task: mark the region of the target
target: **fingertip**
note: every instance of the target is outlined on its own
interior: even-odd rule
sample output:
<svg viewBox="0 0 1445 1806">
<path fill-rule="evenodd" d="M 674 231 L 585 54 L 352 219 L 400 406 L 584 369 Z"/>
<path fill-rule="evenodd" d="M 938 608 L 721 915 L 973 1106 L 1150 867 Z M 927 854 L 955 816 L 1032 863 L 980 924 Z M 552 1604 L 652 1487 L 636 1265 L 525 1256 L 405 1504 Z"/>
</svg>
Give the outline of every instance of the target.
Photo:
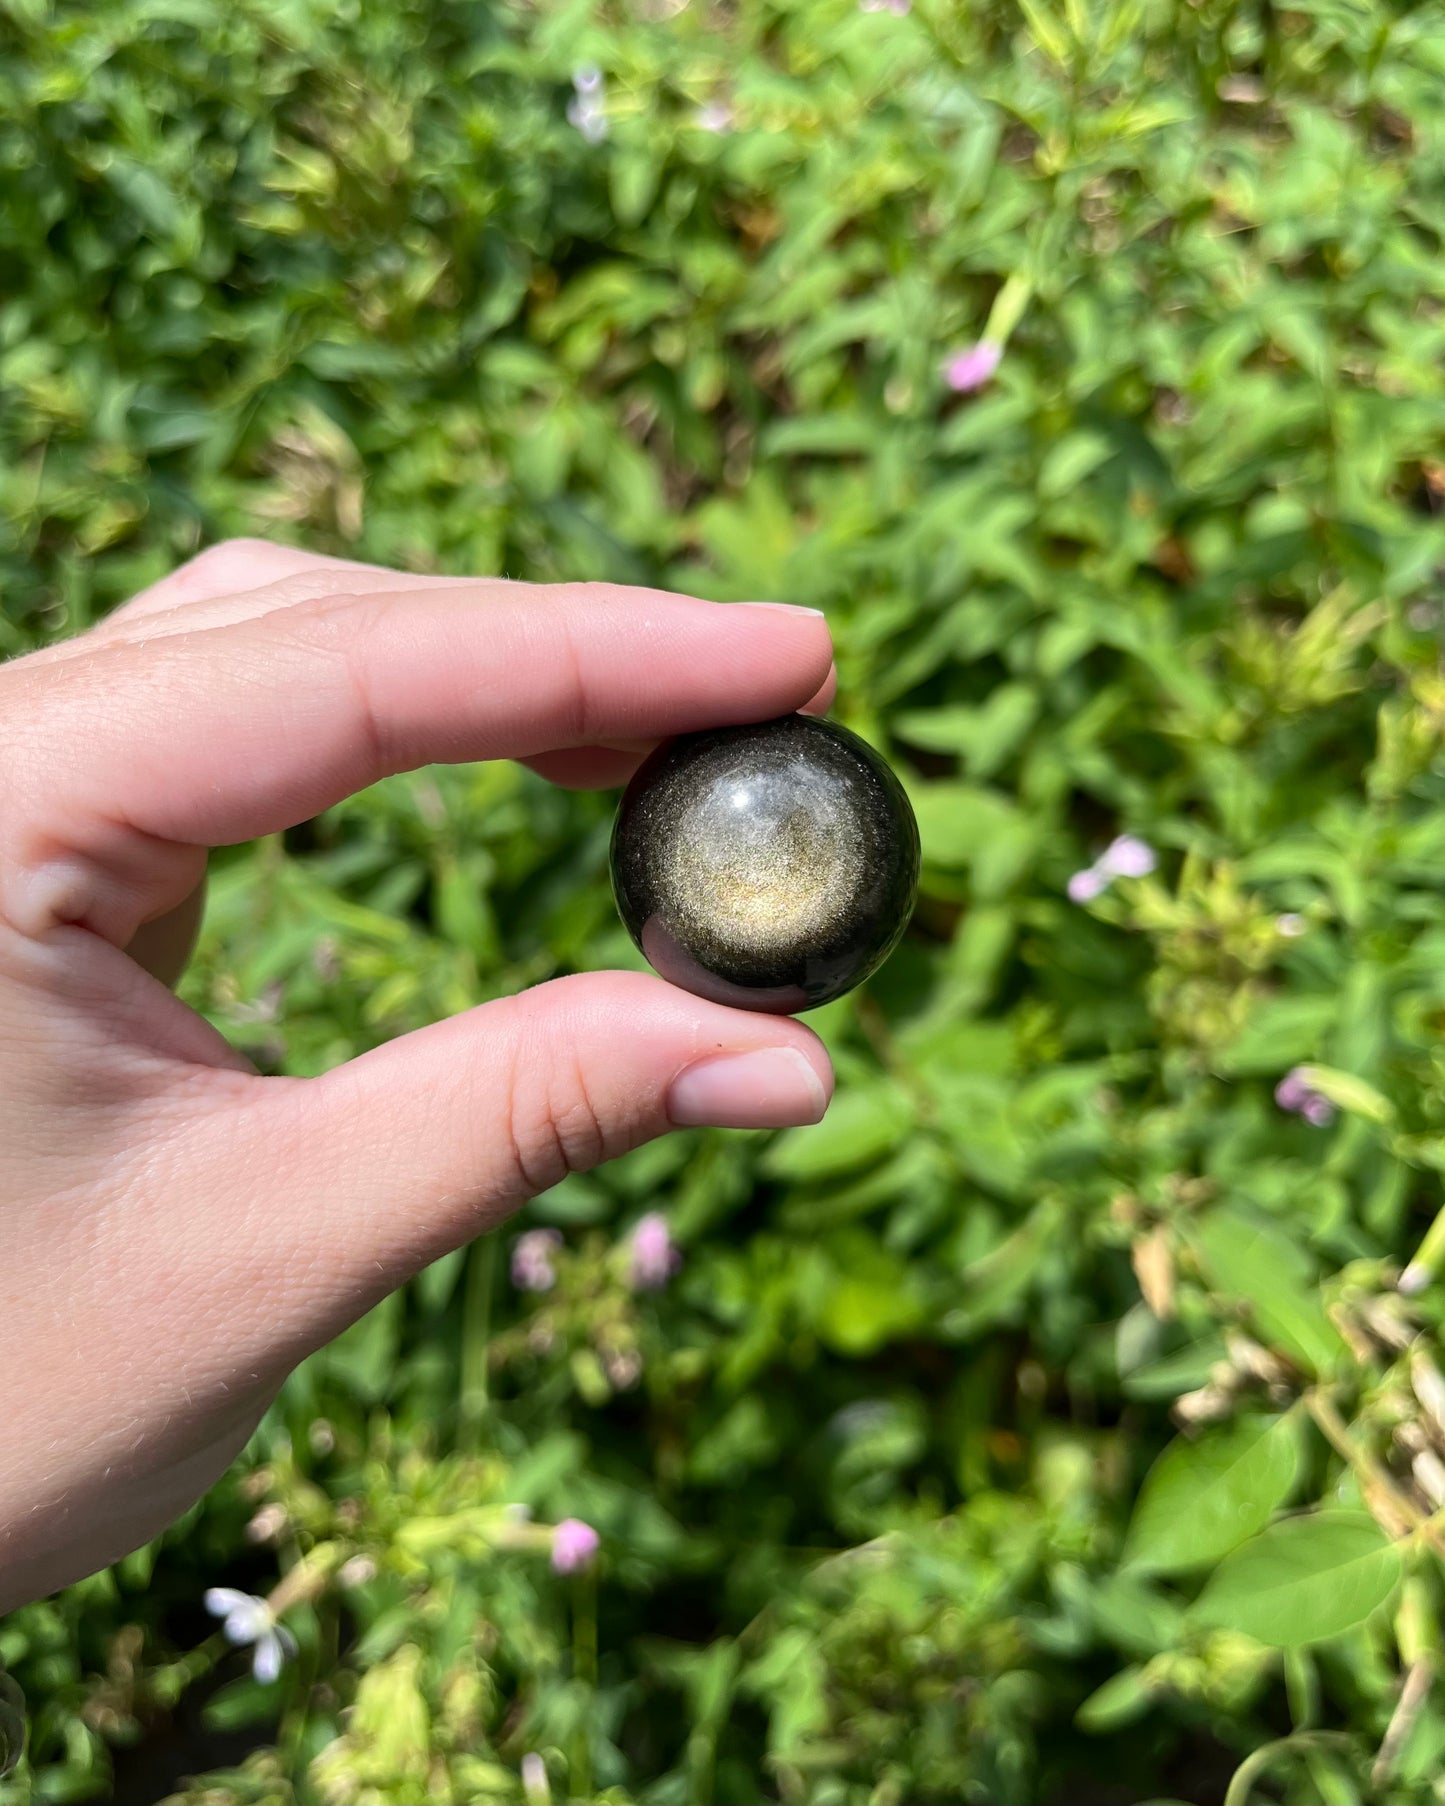
<svg viewBox="0 0 1445 1806">
<path fill-rule="evenodd" d="M 790 1039 L 789 1044 L 810 1066 L 821 1089 L 822 1101 L 816 1120 L 820 1119 L 831 1102 L 835 1088 L 835 1076 L 831 1058 L 825 1045 L 816 1032 L 805 1024 L 789 1018 L 788 1022 Z"/>
<path fill-rule="evenodd" d="M 616 1069 L 620 1033 L 667 1097 L 666 1118 L 676 1126 L 684 1125 L 671 1106 L 672 1090 L 681 1075 L 719 1061 L 758 1061 L 741 1067 L 727 1080 L 740 1120 L 713 1126 L 776 1127 L 815 1122 L 825 1113 L 834 1091 L 834 1075 L 828 1052 L 813 1028 L 793 1018 L 734 1008 L 699 997 L 652 973 L 616 970 L 572 975 L 523 992 L 513 1003 L 533 1015 L 534 1027 L 546 1020 L 571 1046 L 610 1072 Z M 709 1094 L 722 1095 L 709 1078 Z"/>
<path fill-rule="evenodd" d="M 821 687 L 799 712 L 817 716 L 825 715 L 831 707 L 835 699 L 837 690 L 837 671 L 835 664 L 830 667 L 827 677 Z"/>
<path fill-rule="evenodd" d="M 667 1117 L 675 1127 L 702 1126 L 755 1129 L 803 1126 L 820 1121 L 831 1097 L 831 1072 L 827 1084 L 815 1065 L 798 1046 L 774 1046 L 716 1054 L 690 1064 L 674 1077 L 666 1096 Z"/>
</svg>

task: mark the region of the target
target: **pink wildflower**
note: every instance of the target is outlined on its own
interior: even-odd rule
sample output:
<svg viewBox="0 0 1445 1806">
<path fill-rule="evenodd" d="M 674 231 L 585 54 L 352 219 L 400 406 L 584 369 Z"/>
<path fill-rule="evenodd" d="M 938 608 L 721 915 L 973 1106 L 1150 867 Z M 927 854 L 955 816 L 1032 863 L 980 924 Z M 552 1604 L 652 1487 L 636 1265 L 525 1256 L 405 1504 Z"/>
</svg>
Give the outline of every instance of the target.
<svg viewBox="0 0 1445 1806">
<path fill-rule="evenodd" d="M 943 375 L 948 387 L 958 393 L 972 392 L 984 386 L 997 370 L 1002 358 L 1002 346 L 989 340 L 982 340 L 951 357 L 944 366 Z"/>
<path fill-rule="evenodd" d="M 580 1520 L 568 1517 L 555 1527 L 551 1555 L 551 1565 L 557 1573 L 565 1575 L 583 1571 L 590 1567 L 600 1546 L 600 1536 L 591 1526 Z"/>
<path fill-rule="evenodd" d="M 1099 896 L 1119 877 L 1135 878 L 1144 876 L 1153 871 L 1157 862 L 1154 850 L 1143 839 L 1127 834 L 1116 837 L 1091 866 L 1075 873 L 1068 882 L 1068 895 L 1074 903 L 1085 903 Z"/>
<path fill-rule="evenodd" d="M 1110 878 L 1096 867 L 1089 867 L 1073 874 L 1068 881 L 1067 892 L 1071 901 L 1080 904 L 1091 901 L 1103 893 L 1110 883 Z"/>
<path fill-rule="evenodd" d="M 662 1288 L 681 1263 L 681 1255 L 673 1242 L 665 1216 L 658 1212 L 650 1212 L 640 1219 L 633 1230 L 630 1242 L 631 1260 L 629 1282 L 633 1290 L 654 1290 Z"/>
<path fill-rule="evenodd" d="M 1302 1067 L 1295 1067 L 1276 1085 L 1275 1100 L 1279 1107 L 1287 1112 L 1300 1114 L 1313 1126 L 1324 1127 L 1333 1119 L 1335 1112 L 1333 1104 L 1308 1083 Z"/>
<path fill-rule="evenodd" d="M 1139 837 L 1126 834 L 1118 837 L 1107 847 L 1097 862 L 1097 868 L 1110 878 L 1123 877 L 1136 878 L 1145 876 L 1153 871 L 1157 862 L 1153 849 Z"/>
<path fill-rule="evenodd" d="M 562 1237 L 555 1229 L 544 1228 L 527 1231 L 514 1244 L 511 1260 L 511 1275 L 514 1286 L 523 1291 L 542 1292 L 550 1290 L 556 1284 L 556 1274 L 552 1262 L 553 1254 L 562 1246 Z"/>
</svg>

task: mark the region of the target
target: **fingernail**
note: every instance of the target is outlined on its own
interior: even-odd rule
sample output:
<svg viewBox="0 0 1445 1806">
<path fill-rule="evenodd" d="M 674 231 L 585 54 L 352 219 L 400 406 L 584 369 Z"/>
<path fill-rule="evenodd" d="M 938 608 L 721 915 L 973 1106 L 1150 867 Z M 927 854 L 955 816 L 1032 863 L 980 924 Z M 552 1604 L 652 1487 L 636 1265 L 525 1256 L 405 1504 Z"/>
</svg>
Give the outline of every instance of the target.
<svg viewBox="0 0 1445 1806">
<path fill-rule="evenodd" d="M 824 618 L 824 611 L 820 609 L 780 602 L 766 601 L 749 601 L 736 606 L 765 609 L 811 615 Z"/>
<path fill-rule="evenodd" d="M 685 1069 L 673 1081 L 666 1100 L 668 1118 L 676 1126 L 709 1126 L 739 1128 L 775 1128 L 819 1122 L 827 1107 L 829 1092 L 804 1054 L 792 1048 L 767 1048 L 741 1053 L 712 1056 Z"/>
</svg>

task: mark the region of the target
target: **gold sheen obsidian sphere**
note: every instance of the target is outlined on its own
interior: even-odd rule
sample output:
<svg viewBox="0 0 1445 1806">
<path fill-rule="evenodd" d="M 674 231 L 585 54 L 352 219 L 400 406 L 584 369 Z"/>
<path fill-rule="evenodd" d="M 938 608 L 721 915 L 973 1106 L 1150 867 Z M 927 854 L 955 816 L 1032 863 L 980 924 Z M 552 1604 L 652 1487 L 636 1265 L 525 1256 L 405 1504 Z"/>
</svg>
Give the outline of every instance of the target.
<svg viewBox="0 0 1445 1806">
<path fill-rule="evenodd" d="M 829 721 L 796 714 L 757 724 L 722 727 L 678 736 L 657 748 L 636 772 L 619 805 L 611 842 L 611 876 L 619 914 L 649 963 L 667 980 L 711 1000 L 756 1010 L 787 1014 L 824 1004 L 853 988 L 880 966 L 906 927 L 916 895 L 920 840 L 913 812 L 899 781 L 882 758 L 857 735 Z"/>
</svg>

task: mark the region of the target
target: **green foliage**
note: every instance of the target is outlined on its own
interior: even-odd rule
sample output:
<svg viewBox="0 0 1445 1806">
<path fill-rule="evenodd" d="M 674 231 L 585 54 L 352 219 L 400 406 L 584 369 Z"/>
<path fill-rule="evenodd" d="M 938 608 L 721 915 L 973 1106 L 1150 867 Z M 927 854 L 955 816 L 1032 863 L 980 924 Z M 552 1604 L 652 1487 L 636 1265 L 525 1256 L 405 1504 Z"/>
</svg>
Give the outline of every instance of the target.
<svg viewBox="0 0 1445 1806">
<path fill-rule="evenodd" d="M 1301 1452 L 1298 1425 L 1291 1414 L 1270 1418 L 1240 1417 L 1227 1427 L 1209 1430 L 1193 1440 L 1181 1436 L 1165 1450 L 1148 1475 L 1136 1505 L 1124 1554 L 1127 1564 L 1137 1570 L 1164 1573 L 1185 1570 L 1216 1561 L 1264 1526 L 1292 1491 L 1300 1476 Z"/>
<path fill-rule="evenodd" d="M 1361 1623 L 1390 1597 L 1400 1577 L 1401 1553 L 1370 1515 L 1360 1512 L 1327 1510 L 1286 1520 L 1261 1533 L 1220 1565 L 1196 1603 L 1195 1614 L 1200 1622 L 1224 1626 L 1274 1646 L 1291 1647 L 1327 1640 Z"/>
<path fill-rule="evenodd" d="M 246 530 L 413 569 L 632 581 L 823 607 L 838 644 L 841 717 L 886 749 L 916 798 L 927 863 L 913 931 L 867 990 L 816 1015 L 841 1077 L 827 1122 L 781 1138 L 692 1132 L 565 1183 L 527 1213 L 563 1235 L 552 1291 L 519 1295 L 505 1272 L 510 1234 L 444 1261 L 299 1370 L 233 1475 L 156 1547 L 0 1624 L 0 1656 L 30 1700 L 30 1750 L 0 1801 L 116 1798 L 345 1806 L 418 1799 L 1056 1803 L 1125 1798 L 1439 1801 L 1445 1744 L 1437 1634 L 1445 1460 L 1439 1175 L 1445 1168 L 1445 705 L 1437 570 L 1445 553 L 1445 21 L 1407 0 L 997 0 L 865 13 L 850 0 L 525 7 L 464 0 L 0 0 L 0 652 L 76 632 L 204 543 Z M 421 1023 L 562 972 L 635 960 L 604 887 L 609 798 L 562 795 L 510 767 L 397 777 L 292 833 L 217 859 L 206 936 L 185 994 L 266 1070 L 310 1074 Z M 270 1594 L 301 1647 L 276 1686 L 257 1684 L 198 1604 L 213 1583 Z M 665 1212 L 686 1262 L 666 1291 L 630 1292 L 624 1238 L 647 1210 Z M 1122 831 L 1148 839 L 1159 867 L 1074 905 L 1065 886 Z M 603 1536 L 594 1575 L 553 1575 L 549 1526 L 575 1515 Z M 978 394 L 950 393 L 943 360 L 986 334 L 1007 346 Z M 567 123 L 573 69 L 605 71 L 606 139 Z M 1272 1090 L 1296 1066 L 1330 1120 L 1283 1111 Z"/>
</svg>

